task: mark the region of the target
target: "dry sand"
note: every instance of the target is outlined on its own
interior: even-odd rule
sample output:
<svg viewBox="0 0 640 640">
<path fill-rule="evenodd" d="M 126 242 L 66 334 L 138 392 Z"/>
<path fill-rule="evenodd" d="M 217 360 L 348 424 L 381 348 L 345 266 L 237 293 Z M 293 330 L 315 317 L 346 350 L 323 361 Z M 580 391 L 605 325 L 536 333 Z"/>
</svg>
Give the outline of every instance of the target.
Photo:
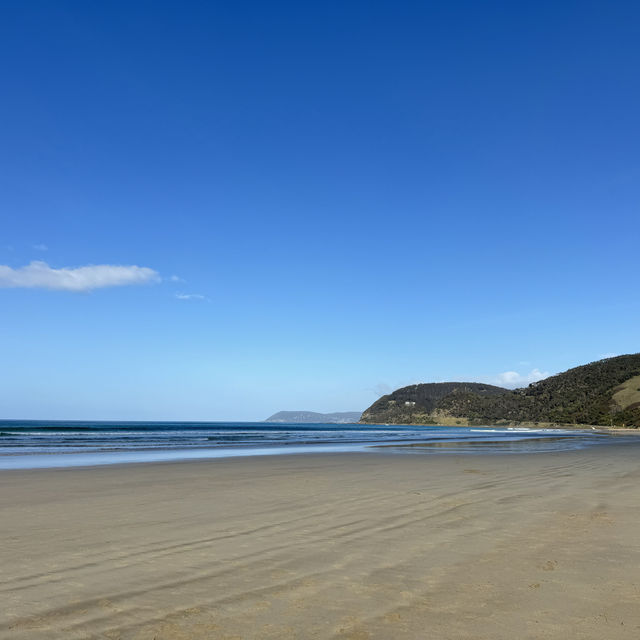
<svg viewBox="0 0 640 640">
<path fill-rule="evenodd" d="M 605 446 L 576 452 L 521 455 L 444 456 L 388 453 L 296 456 L 54 470 L 0 472 L 0 638 L 39 640 L 55 638 L 190 639 L 456 639 L 634 639 L 640 638 L 640 447 Z"/>
</svg>

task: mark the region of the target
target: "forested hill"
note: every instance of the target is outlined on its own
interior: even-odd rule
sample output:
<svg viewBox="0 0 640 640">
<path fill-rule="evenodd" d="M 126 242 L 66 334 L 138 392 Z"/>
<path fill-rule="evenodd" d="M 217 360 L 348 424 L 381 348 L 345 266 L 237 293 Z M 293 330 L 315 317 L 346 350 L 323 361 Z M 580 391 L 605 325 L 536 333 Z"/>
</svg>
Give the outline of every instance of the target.
<svg viewBox="0 0 640 640">
<path fill-rule="evenodd" d="M 480 398 L 489 395 L 497 395 L 508 394 L 509 390 L 499 387 L 486 384 L 467 382 L 446 382 L 442 383 L 428 383 L 411 385 L 397 390 L 390 394 L 383 396 L 362 414 L 361 422 L 376 423 L 425 423 L 424 419 L 438 410 L 441 402 L 448 396 L 454 393 L 472 393 Z"/>
<path fill-rule="evenodd" d="M 575 368 L 520 389 L 512 390 L 474 383 L 439 383 L 414 385 L 400 389 L 381 398 L 363 413 L 361 422 L 376 423 L 469 425 L 543 422 L 563 424 L 582 424 L 612 426 L 640 427 L 640 353 L 605 359 Z"/>
</svg>

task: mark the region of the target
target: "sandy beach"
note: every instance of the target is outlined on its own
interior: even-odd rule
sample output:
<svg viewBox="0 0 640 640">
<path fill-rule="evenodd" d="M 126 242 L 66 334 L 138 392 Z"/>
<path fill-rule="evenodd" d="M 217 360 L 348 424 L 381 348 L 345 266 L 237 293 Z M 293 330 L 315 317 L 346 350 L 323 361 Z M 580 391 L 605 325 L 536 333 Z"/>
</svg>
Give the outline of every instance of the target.
<svg viewBox="0 0 640 640">
<path fill-rule="evenodd" d="M 0 639 L 96 638 L 150 640 L 187 639 L 453 639 L 635 639 L 640 636 L 640 447 L 611 445 L 560 453 L 463 456 L 378 452 L 361 454 L 309 455 L 67 469 L 0 472 L 0 590 Z"/>
</svg>

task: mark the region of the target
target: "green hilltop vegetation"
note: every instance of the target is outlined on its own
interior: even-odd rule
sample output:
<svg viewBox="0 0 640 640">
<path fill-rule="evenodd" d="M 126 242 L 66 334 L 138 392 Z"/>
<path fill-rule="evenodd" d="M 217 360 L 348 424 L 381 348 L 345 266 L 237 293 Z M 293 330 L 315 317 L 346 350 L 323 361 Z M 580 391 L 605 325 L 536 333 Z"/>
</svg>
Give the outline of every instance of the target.
<svg viewBox="0 0 640 640">
<path fill-rule="evenodd" d="M 379 424 L 482 425 L 536 423 L 640 427 L 640 353 L 609 358 L 574 368 L 523 388 L 512 390 L 485 384 L 462 382 L 419 384 L 402 388 L 380 398 L 362 414 L 361 422 Z"/>
</svg>

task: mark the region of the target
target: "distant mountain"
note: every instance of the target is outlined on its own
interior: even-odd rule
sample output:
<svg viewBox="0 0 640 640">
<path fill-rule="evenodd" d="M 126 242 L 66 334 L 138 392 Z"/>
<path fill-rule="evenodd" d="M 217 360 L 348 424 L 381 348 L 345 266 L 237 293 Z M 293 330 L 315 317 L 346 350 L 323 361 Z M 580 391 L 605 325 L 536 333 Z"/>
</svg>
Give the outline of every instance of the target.
<svg viewBox="0 0 640 640">
<path fill-rule="evenodd" d="M 321 413 L 306 411 L 280 411 L 266 419 L 265 422 L 280 423 L 336 423 L 341 424 L 356 423 L 360 420 L 361 412 L 351 412 Z"/>
<path fill-rule="evenodd" d="M 373 423 L 468 425 L 534 423 L 574 424 L 640 427 L 640 353 L 609 358 L 574 368 L 523 388 L 514 390 L 468 382 L 421 384 L 403 388 L 382 397 L 362 414 L 361 422 Z"/>
</svg>

